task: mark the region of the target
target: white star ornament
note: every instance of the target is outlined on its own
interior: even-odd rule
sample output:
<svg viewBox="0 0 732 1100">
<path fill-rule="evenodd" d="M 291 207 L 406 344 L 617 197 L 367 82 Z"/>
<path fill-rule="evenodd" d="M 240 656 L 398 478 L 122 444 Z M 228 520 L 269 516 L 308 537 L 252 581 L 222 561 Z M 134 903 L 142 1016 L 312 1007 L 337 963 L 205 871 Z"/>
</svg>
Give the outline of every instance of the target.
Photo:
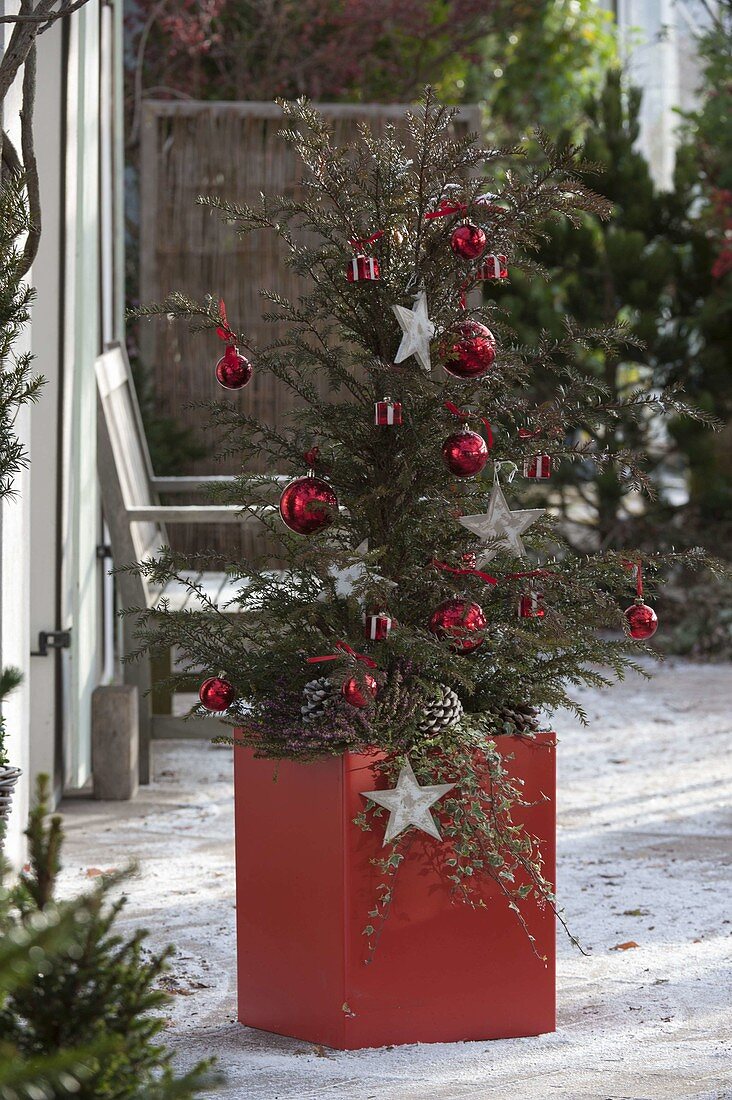
<svg viewBox="0 0 732 1100">
<path fill-rule="evenodd" d="M 521 535 L 546 512 L 542 507 L 538 509 L 510 510 L 500 485 L 496 479 L 491 494 L 486 514 L 463 516 L 459 518 L 459 522 L 470 531 L 486 542 L 497 540 L 480 555 L 479 565 L 494 558 L 499 549 L 505 548 L 511 550 L 518 556 L 525 556 L 525 549 Z"/>
<path fill-rule="evenodd" d="M 350 565 L 345 568 L 341 568 L 334 565 L 328 566 L 328 572 L 335 582 L 335 591 L 338 596 L 347 597 L 352 594 L 354 584 L 362 582 L 368 572 L 375 585 L 390 588 L 397 587 L 396 582 L 385 579 L 375 570 L 368 570 L 363 560 L 356 560 Z M 363 559 L 368 552 L 368 540 L 364 540 L 355 550 L 355 554 Z M 323 600 L 327 598 L 325 593 L 321 593 L 318 600 Z"/>
<path fill-rule="evenodd" d="M 442 839 L 436 822 L 429 808 L 454 787 L 455 783 L 426 786 L 419 786 L 408 759 L 401 769 L 395 789 L 362 792 L 362 796 L 389 810 L 390 814 L 384 838 L 383 845 L 387 845 L 411 825 L 438 840 Z"/>
<path fill-rule="evenodd" d="M 394 362 L 399 364 L 413 354 L 425 371 L 431 371 L 430 342 L 435 333 L 435 326 L 428 316 L 428 310 L 426 293 L 423 289 L 415 298 L 413 308 L 409 309 L 398 304 L 392 307 L 403 334 Z"/>
</svg>

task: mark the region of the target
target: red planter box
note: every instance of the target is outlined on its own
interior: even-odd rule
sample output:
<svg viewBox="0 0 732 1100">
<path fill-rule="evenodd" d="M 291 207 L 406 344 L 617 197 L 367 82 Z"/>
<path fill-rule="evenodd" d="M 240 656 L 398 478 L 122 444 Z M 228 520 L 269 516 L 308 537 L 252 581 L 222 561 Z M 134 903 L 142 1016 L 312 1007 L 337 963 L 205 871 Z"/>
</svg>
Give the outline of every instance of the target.
<svg viewBox="0 0 732 1100">
<path fill-rule="evenodd" d="M 366 964 L 367 938 L 363 934 L 381 877 L 370 861 L 382 853 L 382 825 L 365 834 L 352 820 L 366 803 L 359 792 L 376 788 L 371 757 L 351 754 L 309 764 L 257 760 L 249 749 L 235 749 L 236 842 L 239 1021 L 245 1025 L 341 1049 L 419 1042 L 445 1042 L 535 1035 L 555 1029 L 555 919 L 529 899 L 521 907 L 544 962 L 534 954 L 522 928 L 493 883 L 487 889 L 488 910 L 475 910 L 452 898 L 449 886 L 432 865 L 439 843 L 420 832 L 399 871 L 392 907 L 372 962 Z M 532 833 L 542 839 L 546 876 L 555 880 L 555 761 L 551 735 L 542 735 L 537 744 L 506 737 L 498 738 L 501 751 L 514 756 L 509 771 L 525 780 L 525 794 L 529 802 L 547 794 L 550 801 L 525 809 L 524 820 Z"/>
</svg>

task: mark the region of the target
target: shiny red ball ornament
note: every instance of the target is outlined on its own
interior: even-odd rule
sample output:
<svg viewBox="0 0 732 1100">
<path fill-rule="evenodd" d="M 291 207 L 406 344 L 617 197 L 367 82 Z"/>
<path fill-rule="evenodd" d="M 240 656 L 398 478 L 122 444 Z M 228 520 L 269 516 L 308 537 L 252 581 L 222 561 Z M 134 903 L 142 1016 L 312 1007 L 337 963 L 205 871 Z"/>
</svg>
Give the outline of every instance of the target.
<svg viewBox="0 0 732 1100">
<path fill-rule="evenodd" d="M 359 681 L 355 676 L 343 683 L 341 692 L 345 700 L 351 705 L 358 708 L 363 708 L 368 706 L 369 701 L 364 695 Z M 373 698 L 376 696 L 378 688 L 377 681 L 368 673 L 364 676 L 365 688 Z"/>
<path fill-rule="evenodd" d="M 252 378 L 253 366 L 238 350 L 234 345 L 229 345 L 222 356 L 216 364 L 215 373 L 218 383 L 227 390 L 239 390 L 246 386 Z"/>
<path fill-rule="evenodd" d="M 446 600 L 437 607 L 429 619 L 429 630 L 440 638 L 448 637 L 452 639 L 450 648 L 465 655 L 483 644 L 483 637 L 472 637 L 476 632 L 484 630 L 487 625 L 487 619 L 481 607 L 476 603 L 458 598 L 452 598 Z"/>
<path fill-rule="evenodd" d="M 236 697 L 236 690 L 230 682 L 221 676 L 213 676 L 204 681 L 199 688 L 199 700 L 206 709 L 213 712 L 222 712 L 228 709 Z"/>
<path fill-rule="evenodd" d="M 335 492 L 328 482 L 314 474 L 312 470 L 307 475 L 290 482 L 282 492 L 279 503 L 279 510 L 283 521 L 289 529 L 298 534 L 309 535 L 319 532 L 330 525 L 337 514 L 338 502 Z"/>
<path fill-rule="evenodd" d="M 629 632 L 631 637 L 637 640 L 646 640 L 654 635 L 658 626 L 658 619 L 654 609 L 645 604 L 639 597 L 624 613 L 629 625 Z"/>
<path fill-rule="evenodd" d="M 491 368 L 496 356 L 496 347 L 495 338 L 488 328 L 476 321 L 469 320 L 460 323 L 451 335 L 450 333 L 440 349 L 444 360 L 443 366 L 446 372 L 454 377 L 462 379 L 473 379 L 483 375 Z"/>
<path fill-rule="evenodd" d="M 442 457 L 448 469 L 457 477 L 473 477 L 482 470 L 488 459 L 488 447 L 482 436 L 464 426 L 462 430 L 448 437 L 442 445 Z"/>
<path fill-rule="evenodd" d="M 479 258 L 486 249 L 486 233 L 479 227 L 469 222 L 458 226 L 454 230 L 451 237 L 451 246 L 454 253 L 463 260 L 471 261 Z"/>
</svg>

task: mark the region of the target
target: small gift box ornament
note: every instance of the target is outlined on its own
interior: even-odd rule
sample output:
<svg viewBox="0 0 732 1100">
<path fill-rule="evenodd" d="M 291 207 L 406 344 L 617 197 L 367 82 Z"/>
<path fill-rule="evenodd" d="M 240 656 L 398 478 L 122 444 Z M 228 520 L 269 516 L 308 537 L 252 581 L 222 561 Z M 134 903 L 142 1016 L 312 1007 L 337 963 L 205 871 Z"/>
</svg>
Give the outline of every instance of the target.
<svg viewBox="0 0 732 1100">
<path fill-rule="evenodd" d="M 346 276 L 348 281 L 352 283 L 358 281 L 374 281 L 380 279 L 380 267 L 377 259 L 363 254 L 357 254 L 350 262 L 346 270 Z"/>
<path fill-rule="evenodd" d="M 531 591 L 523 594 L 519 597 L 518 608 L 518 618 L 543 618 L 545 614 L 545 610 L 543 602 L 544 596 L 541 591 Z"/>
<path fill-rule="evenodd" d="M 483 280 L 504 280 L 508 278 L 507 257 L 502 254 L 491 254 L 485 257 L 477 273 L 477 278 Z"/>
<path fill-rule="evenodd" d="M 550 478 L 552 470 L 551 459 L 549 455 L 544 454 L 525 458 L 523 465 L 523 476 L 530 479 L 539 480 L 545 480 Z"/>
<path fill-rule="evenodd" d="M 375 403 L 375 424 L 379 426 L 397 426 L 402 424 L 402 404 L 398 401 L 394 401 L 389 397 L 384 397 L 382 400 Z"/>
<path fill-rule="evenodd" d="M 394 626 L 394 621 L 388 613 L 383 611 L 364 616 L 364 628 L 365 637 L 372 641 L 384 641 Z"/>
</svg>

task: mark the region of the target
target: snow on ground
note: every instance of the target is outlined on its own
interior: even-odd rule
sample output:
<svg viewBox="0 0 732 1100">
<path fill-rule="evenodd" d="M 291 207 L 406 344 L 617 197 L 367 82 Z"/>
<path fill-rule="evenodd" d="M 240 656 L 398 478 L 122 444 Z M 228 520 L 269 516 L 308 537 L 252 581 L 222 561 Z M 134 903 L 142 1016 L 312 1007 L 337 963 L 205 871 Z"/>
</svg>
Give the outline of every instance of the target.
<svg viewBox="0 0 732 1100">
<path fill-rule="evenodd" d="M 568 715 L 559 715 L 559 895 L 572 929 L 590 953 L 585 957 L 558 933 L 558 1031 L 537 1038 L 336 1052 L 242 1027 L 236 1023 L 231 750 L 197 742 L 168 742 L 155 745 L 155 780 L 134 803 L 106 803 L 77 798 L 62 804 L 67 835 L 63 888 L 67 892 L 87 885 L 87 871 L 139 861 L 139 871 L 129 884 L 125 923 L 150 929 L 155 947 L 173 942 L 178 948 L 168 986 L 173 995 L 166 1035 L 182 1068 L 214 1052 L 228 1081 L 215 1095 L 227 1100 L 405 1100 L 477 1098 L 591 1100 L 721 1100 L 732 1097 L 732 668 L 668 661 L 648 684 L 636 677 L 608 693 L 581 692 L 592 723 L 585 730 Z M 632 940 L 638 947 L 614 950 Z"/>
</svg>

